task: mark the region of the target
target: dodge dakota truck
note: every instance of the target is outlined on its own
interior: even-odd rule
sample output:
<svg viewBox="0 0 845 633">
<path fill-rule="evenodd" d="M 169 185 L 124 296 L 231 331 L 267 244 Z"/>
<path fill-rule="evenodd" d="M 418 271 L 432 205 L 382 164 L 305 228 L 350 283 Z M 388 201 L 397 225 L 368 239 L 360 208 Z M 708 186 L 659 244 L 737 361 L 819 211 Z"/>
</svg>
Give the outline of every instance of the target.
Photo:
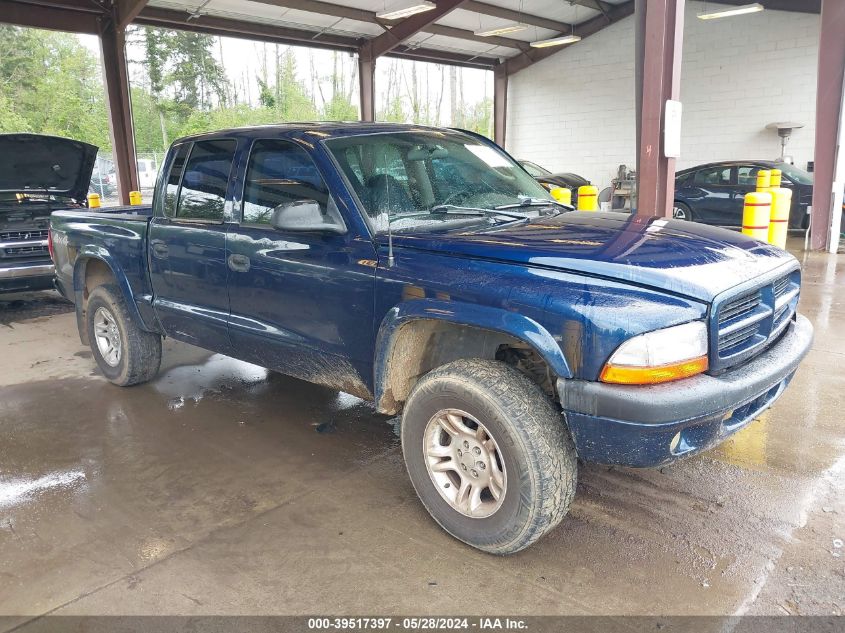
<svg viewBox="0 0 845 633">
<path fill-rule="evenodd" d="M 86 195 L 97 152 L 97 147 L 62 137 L 22 133 L 18 134 L 0 134 L 0 293 L 53 289 L 54 270 L 48 249 L 49 216 L 54 209 L 87 208 Z"/>
<path fill-rule="evenodd" d="M 812 325 L 797 312 L 801 277 L 798 261 L 785 251 L 734 232 L 655 216 L 578 212 L 559 203 L 499 146 L 473 133 L 412 125 L 315 122 L 228 130 L 176 140 L 165 159 L 150 207 L 134 207 L 111 213 L 54 212 L 50 237 L 59 290 L 75 303 L 79 333 L 107 380 L 124 387 L 153 379 L 159 368 L 165 336 L 374 401 L 378 412 L 399 416 L 402 450 L 411 482 L 427 511 L 451 535 L 479 549 L 504 555 L 527 547 L 562 521 L 575 493 L 579 460 L 636 467 L 658 466 L 707 450 L 749 423 L 781 395 L 812 344 Z"/>
</svg>

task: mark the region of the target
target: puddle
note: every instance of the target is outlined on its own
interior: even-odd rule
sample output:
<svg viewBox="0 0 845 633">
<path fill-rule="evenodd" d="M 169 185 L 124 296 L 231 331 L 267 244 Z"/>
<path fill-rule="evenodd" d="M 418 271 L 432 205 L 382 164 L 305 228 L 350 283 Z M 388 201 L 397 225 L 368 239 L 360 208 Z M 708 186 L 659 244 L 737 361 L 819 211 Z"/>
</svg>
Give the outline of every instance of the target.
<svg viewBox="0 0 845 633">
<path fill-rule="evenodd" d="M 179 366 L 172 368 L 156 379 L 153 385 L 157 392 L 169 397 L 168 408 L 173 411 L 183 408 L 188 401 L 199 402 L 209 393 L 219 393 L 226 389 L 253 385 L 267 380 L 268 370 L 259 366 L 237 360 L 221 354 L 213 354 L 204 363 Z"/>
</svg>

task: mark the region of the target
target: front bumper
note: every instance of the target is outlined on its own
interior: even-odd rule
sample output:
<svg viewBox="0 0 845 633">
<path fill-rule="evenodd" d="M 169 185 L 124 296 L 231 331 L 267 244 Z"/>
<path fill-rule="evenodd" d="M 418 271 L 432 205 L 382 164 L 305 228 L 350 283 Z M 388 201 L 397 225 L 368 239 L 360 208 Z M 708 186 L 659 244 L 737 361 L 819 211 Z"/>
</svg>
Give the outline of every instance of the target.
<svg viewBox="0 0 845 633">
<path fill-rule="evenodd" d="M 753 420 L 779 397 L 792 378 L 799 364 L 809 351 L 813 338 L 813 327 L 805 317 L 798 315 L 775 345 L 746 364 L 717 376 L 701 375 L 671 383 L 647 386 L 624 386 L 577 380 L 558 380 L 558 387 L 561 403 L 580 458 L 586 461 L 635 467 L 654 467 L 711 448 Z"/>
<path fill-rule="evenodd" d="M 54 267 L 48 259 L 48 263 L 40 262 L 36 263 L 30 262 L 22 263 L 0 262 L 0 293 L 7 292 L 20 292 L 34 290 L 53 289 Z"/>
</svg>

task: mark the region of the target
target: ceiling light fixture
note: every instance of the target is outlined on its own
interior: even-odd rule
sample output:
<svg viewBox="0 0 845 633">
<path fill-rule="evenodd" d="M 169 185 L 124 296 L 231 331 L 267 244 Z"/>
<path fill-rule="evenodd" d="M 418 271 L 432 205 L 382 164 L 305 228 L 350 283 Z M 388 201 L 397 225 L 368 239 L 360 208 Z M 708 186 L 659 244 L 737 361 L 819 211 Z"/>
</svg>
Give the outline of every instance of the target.
<svg viewBox="0 0 845 633">
<path fill-rule="evenodd" d="M 431 10 L 436 8 L 436 3 L 426 0 L 414 0 L 396 3 L 383 11 L 376 13 L 376 18 L 387 20 L 394 20 L 403 19 L 416 14 Z"/>
<path fill-rule="evenodd" d="M 567 35 L 549 39 L 531 42 L 530 47 L 541 48 L 569 44 L 577 42 L 581 40 L 581 37 L 577 35 Z"/>
<path fill-rule="evenodd" d="M 479 30 L 474 32 L 474 35 L 482 37 L 498 36 L 512 33 L 524 30 L 526 26 L 522 24 L 513 23 L 499 27 L 486 30 Z"/>
<path fill-rule="evenodd" d="M 753 3 L 751 4 L 743 5 L 719 10 L 710 12 L 698 13 L 697 18 L 704 20 L 715 19 L 729 17 L 746 14 L 759 12 L 764 10 L 764 6 L 759 3 Z"/>
</svg>

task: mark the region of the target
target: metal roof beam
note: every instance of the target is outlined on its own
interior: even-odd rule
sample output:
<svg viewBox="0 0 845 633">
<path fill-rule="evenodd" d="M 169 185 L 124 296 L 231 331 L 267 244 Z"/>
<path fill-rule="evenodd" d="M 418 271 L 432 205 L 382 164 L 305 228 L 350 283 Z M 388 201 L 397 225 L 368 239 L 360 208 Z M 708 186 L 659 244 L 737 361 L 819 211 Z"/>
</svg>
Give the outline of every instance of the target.
<svg viewBox="0 0 845 633">
<path fill-rule="evenodd" d="M 208 15 L 202 15 L 194 17 L 186 12 L 147 6 L 142 11 L 134 23 L 149 26 L 178 29 L 224 36 L 285 44 L 350 52 L 356 52 L 363 42 L 360 38 L 285 27 L 266 22 L 262 23 L 245 21 Z M 499 61 L 491 57 L 477 56 L 424 48 L 408 48 L 402 47 L 386 54 L 390 57 L 423 60 L 476 68 L 491 68 Z"/>
<path fill-rule="evenodd" d="M 574 32 L 583 39 L 600 31 L 608 26 L 633 14 L 634 10 L 634 0 L 630 0 L 626 3 L 614 6 L 606 15 L 599 15 L 576 26 Z M 554 47 L 532 49 L 519 55 L 505 60 L 505 71 L 511 75 L 574 44 L 568 44 Z"/>
<path fill-rule="evenodd" d="M 148 3 L 148 0 L 115 0 L 115 11 L 117 27 L 124 30 L 140 13 Z"/>
<path fill-rule="evenodd" d="M 353 20 L 366 23 L 376 24 L 387 30 L 392 26 L 398 24 L 398 21 L 387 21 L 376 17 L 376 12 L 368 10 L 354 8 L 316 0 L 253 0 L 263 4 Z M 475 35 L 473 31 L 437 24 L 431 24 L 419 30 L 427 33 L 474 41 L 521 50 L 526 50 L 527 44 L 520 40 L 504 37 L 482 37 Z"/>
<path fill-rule="evenodd" d="M 365 42 L 359 49 L 359 56 L 369 60 L 375 59 L 389 52 L 411 37 L 462 5 L 466 0 L 439 0 L 435 8 L 409 17 L 399 22 L 393 27 L 376 37 Z"/>
<path fill-rule="evenodd" d="M 18 2 L 7 0 L 0 0 L 0 23 L 6 23 L 26 27 L 65 31 L 95 35 L 99 33 L 99 13 L 88 12 L 76 9 L 69 5 L 67 7 L 38 5 L 25 2 Z"/>
<path fill-rule="evenodd" d="M 778 10 L 782 11 L 818 14 L 821 12 L 822 0 L 764 0 L 760 3 L 764 5 L 766 10 Z M 737 6 L 748 4 L 750 0 L 718 0 L 718 4 L 724 4 Z"/>
<path fill-rule="evenodd" d="M 549 19 L 515 10 L 492 5 L 476 0 L 469 0 L 461 6 L 462 9 L 473 12 L 510 21 L 539 27 L 559 32 L 567 32 L 571 30 L 572 25 L 567 23 Z"/>
</svg>

